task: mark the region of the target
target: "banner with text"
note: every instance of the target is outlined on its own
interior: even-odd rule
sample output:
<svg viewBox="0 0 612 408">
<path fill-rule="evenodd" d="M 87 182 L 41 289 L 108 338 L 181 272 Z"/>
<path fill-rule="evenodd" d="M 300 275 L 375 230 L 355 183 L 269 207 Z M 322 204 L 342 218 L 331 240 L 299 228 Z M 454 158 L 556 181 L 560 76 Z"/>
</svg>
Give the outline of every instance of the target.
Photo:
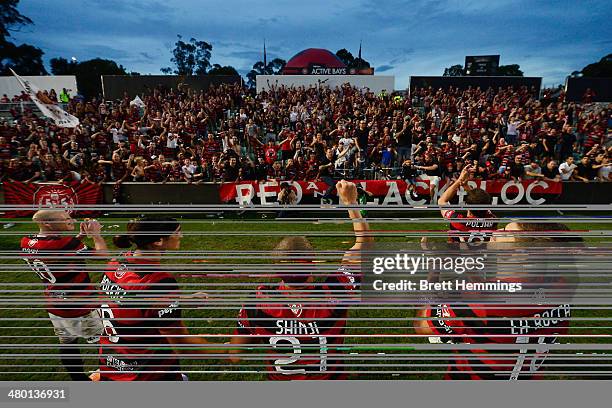
<svg viewBox="0 0 612 408">
<path fill-rule="evenodd" d="M 314 182 L 299 181 L 289 182 L 272 180 L 264 182 L 249 181 L 224 183 L 219 187 L 220 200 L 224 203 L 247 205 L 251 204 L 272 205 L 278 205 L 278 195 L 282 183 L 288 183 L 296 193 L 297 203 L 318 204 L 328 188 L 326 183 L 320 181 Z M 522 203 L 534 205 L 549 203 L 556 197 L 562 193 L 562 182 L 535 180 L 518 182 L 505 180 L 490 180 L 484 181 L 476 180 L 468 182 L 471 188 L 482 188 L 493 196 L 493 205 L 510 205 Z M 413 189 L 409 189 L 407 183 L 401 180 L 354 180 L 358 185 L 371 194 L 368 205 L 421 205 L 429 203 L 430 188 L 427 180 L 418 178 Z M 434 201 L 451 185 L 446 181 L 442 181 L 433 188 Z M 459 204 L 463 204 L 466 193 L 461 187 L 458 192 Z"/>
</svg>

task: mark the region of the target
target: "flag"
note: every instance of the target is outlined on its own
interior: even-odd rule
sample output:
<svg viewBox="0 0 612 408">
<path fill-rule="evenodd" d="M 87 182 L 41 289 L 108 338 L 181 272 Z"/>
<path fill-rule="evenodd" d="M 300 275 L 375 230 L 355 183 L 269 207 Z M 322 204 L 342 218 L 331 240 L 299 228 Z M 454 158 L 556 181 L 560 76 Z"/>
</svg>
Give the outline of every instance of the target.
<svg viewBox="0 0 612 408">
<path fill-rule="evenodd" d="M 130 102 L 130 106 L 136 105 L 138 108 L 144 109 L 146 105 L 145 104 L 139 96 L 137 96 Z"/>
<path fill-rule="evenodd" d="M 74 210 L 80 206 L 93 206 L 102 203 L 103 196 L 102 187 L 96 183 L 88 182 L 90 181 L 54 184 L 46 183 L 3 182 L 3 185 L 6 205 L 23 207 L 6 212 L 4 216 L 8 218 L 31 216 L 37 209 L 48 208 L 62 208 L 70 212 L 82 216 L 97 214 L 94 209 L 82 210 Z"/>
<path fill-rule="evenodd" d="M 76 117 L 66 112 L 58 105 L 56 101 L 53 101 L 43 94 L 38 87 L 18 75 L 11 69 L 11 71 L 30 98 L 37 106 L 40 109 L 44 116 L 53 120 L 57 126 L 62 127 L 73 128 L 79 125 L 79 119 Z"/>
<path fill-rule="evenodd" d="M 267 56 L 266 51 L 265 38 L 264 40 L 263 56 L 264 70 L 268 69 L 267 68 Z"/>
</svg>

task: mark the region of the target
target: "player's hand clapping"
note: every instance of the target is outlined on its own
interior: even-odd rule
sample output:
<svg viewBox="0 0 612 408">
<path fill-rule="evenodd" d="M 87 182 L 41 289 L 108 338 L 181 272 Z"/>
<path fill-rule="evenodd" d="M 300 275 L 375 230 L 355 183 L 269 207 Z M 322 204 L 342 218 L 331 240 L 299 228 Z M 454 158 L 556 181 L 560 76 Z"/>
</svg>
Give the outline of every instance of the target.
<svg viewBox="0 0 612 408">
<path fill-rule="evenodd" d="M 84 235 L 90 238 L 101 235 L 102 225 L 95 219 L 90 219 L 86 218 L 80 225 L 80 234 Z"/>
</svg>

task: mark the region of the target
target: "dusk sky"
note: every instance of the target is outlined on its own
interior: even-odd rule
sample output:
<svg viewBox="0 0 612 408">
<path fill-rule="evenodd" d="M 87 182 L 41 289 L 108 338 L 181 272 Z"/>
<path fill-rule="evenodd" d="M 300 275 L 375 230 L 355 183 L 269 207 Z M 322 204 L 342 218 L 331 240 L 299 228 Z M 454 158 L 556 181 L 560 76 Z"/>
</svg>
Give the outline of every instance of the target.
<svg viewBox="0 0 612 408">
<path fill-rule="evenodd" d="M 244 76 L 254 63 L 262 59 L 262 45 L 265 36 L 269 60 L 278 57 L 287 60 L 304 48 L 347 49 L 357 56 L 360 38 L 363 42 L 363 58 L 369 61 L 378 74 L 395 75 L 398 90 L 407 87 L 409 75 L 441 75 L 446 66 L 464 63 L 465 55 L 501 54 L 501 65 L 518 63 L 526 76 L 542 76 L 545 86 L 562 83 L 566 75 L 612 52 L 611 0 L 553 1 L 523 0 L 443 0 L 383 1 L 311 0 L 307 1 L 263 0 L 257 1 L 135 0 L 20 0 L 19 11 L 33 20 L 35 24 L 13 34 L 13 41 L 30 43 L 43 49 L 46 62 L 53 57 L 75 57 L 81 61 L 97 57 L 113 59 L 131 71 L 160 75 L 160 68 L 170 66 L 171 50 L 178 34 L 213 44 L 211 63 L 234 66 Z"/>
</svg>

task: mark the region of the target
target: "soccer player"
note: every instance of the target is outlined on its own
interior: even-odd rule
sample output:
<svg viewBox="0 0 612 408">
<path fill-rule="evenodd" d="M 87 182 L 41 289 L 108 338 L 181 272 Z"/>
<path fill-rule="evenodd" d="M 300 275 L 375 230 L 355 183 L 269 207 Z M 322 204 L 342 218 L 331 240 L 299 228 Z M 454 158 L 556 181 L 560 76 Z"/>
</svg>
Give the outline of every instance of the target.
<svg viewBox="0 0 612 408">
<path fill-rule="evenodd" d="M 489 240 L 494 230 L 497 229 L 497 223 L 493 220 L 496 216 L 489 210 L 467 210 L 466 214 L 459 213 L 454 210 L 440 209 L 442 217 L 450 221 L 450 231 L 449 242 L 459 242 L 476 243 Z M 491 197 L 485 190 L 478 188 L 469 188 L 467 183 L 470 173 L 474 168 L 470 165 L 466 165 L 463 169 L 458 179 L 446 189 L 437 202 L 439 206 L 449 205 L 451 201 L 455 196 L 459 187 L 463 187 L 467 192 L 465 203 L 468 205 L 489 205 L 493 202 Z"/>
<path fill-rule="evenodd" d="M 24 259 L 45 285 L 44 294 L 46 300 L 47 310 L 56 334 L 62 346 L 61 362 L 73 381 L 85 381 L 90 379 L 84 372 L 83 363 L 78 345 L 79 338 L 83 338 L 90 344 L 97 343 L 103 328 L 98 311 L 97 297 L 95 289 L 85 268 L 85 260 L 89 250 L 82 242 L 79 235 L 75 236 L 70 233 L 74 230 L 74 221 L 67 211 L 46 209 L 38 211 L 33 215 L 33 221 L 40 227 L 37 235 L 21 238 L 21 247 Z M 94 229 L 100 225 L 96 221 L 90 221 L 88 228 Z M 96 240 L 103 239 L 99 236 Z"/>
<path fill-rule="evenodd" d="M 101 283 L 105 303 L 101 305 L 104 333 L 100 340 L 100 372 L 91 379 L 106 381 L 179 381 L 187 379 L 180 371 L 177 353 L 192 354 L 217 353 L 225 352 L 210 348 L 202 349 L 202 346 L 211 345 L 203 337 L 191 336 L 181 318 L 180 300 L 199 296 L 181 297 L 176 279 L 161 266 L 161 260 L 166 251 L 179 251 L 182 236 L 180 224 L 174 218 L 144 217 L 130 222 L 127 227 L 127 234 L 114 237 L 114 244 L 120 248 L 129 248 L 135 245 L 135 249 L 126 253 L 119 259 L 111 259 Z M 105 250 L 106 244 L 102 241 L 96 249 Z"/>
<path fill-rule="evenodd" d="M 285 237 L 275 248 L 274 257 L 282 262 L 284 257 L 284 266 L 278 265 L 280 282 L 276 285 L 257 287 L 256 304 L 242 307 L 238 316 L 238 325 L 230 344 L 239 346 L 231 351 L 233 362 L 239 362 L 249 344 L 263 343 L 268 355 L 265 363 L 271 380 L 305 380 L 342 379 L 346 377 L 346 368 L 342 366 L 342 360 L 336 357 L 338 345 L 343 344 L 348 310 L 346 304 L 340 305 L 337 298 L 350 299 L 357 289 L 360 279 L 355 270 L 360 251 L 368 246 L 373 239 L 367 235 L 368 225 L 358 210 L 348 210 L 356 236 L 356 242 L 343 258 L 342 265 L 337 272 L 327 277 L 324 283 L 316 283 L 308 258 L 312 259 L 315 250 L 305 237 Z M 354 183 L 342 180 L 336 184 L 339 197 L 344 205 L 357 205 L 357 189 Z"/>
<path fill-rule="evenodd" d="M 473 348 L 453 351 L 453 358 L 448 367 L 445 379 L 460 380 L 501 380 L 540 379 L 541 375 L 539 370 L 549 350 L 546 345 L 556 343 L 557 335 L 565 335 L 569 332 L 570 304 L 530 304 L 520 305 L 502 304 L 490 302 L 486 304 L 468 303 L 454 306 L 446 304 L 431 305 L 417 312 L 414 327 L 417 334 L 429 336 L 430 343 L 467 344 L 537 344 L 539 346 L 515 350 L 497 350 Z M 493 242 L 520 242 L 524 243 L 581 241 L 579 238 L 555 237 L 553 231 L 569 231 L 566 225 L 554 223 L 513 223 L 507 225 L 504 231 L 512 233 L 501 237 L 493 236 Z M 537 282 L 520 272 L 515 271 L 509 274 L 507 268 L 488 281 L 514 283 L 524 280 L 531 283 Z M 529 236 L 520 232 L 546 231 L 551 237 Z M 559 287 L 563 287 L 563 278 L 558 278 L 555 283 Z M 547 280 L 549 290 L 551 281 Z"/>
</svg>

